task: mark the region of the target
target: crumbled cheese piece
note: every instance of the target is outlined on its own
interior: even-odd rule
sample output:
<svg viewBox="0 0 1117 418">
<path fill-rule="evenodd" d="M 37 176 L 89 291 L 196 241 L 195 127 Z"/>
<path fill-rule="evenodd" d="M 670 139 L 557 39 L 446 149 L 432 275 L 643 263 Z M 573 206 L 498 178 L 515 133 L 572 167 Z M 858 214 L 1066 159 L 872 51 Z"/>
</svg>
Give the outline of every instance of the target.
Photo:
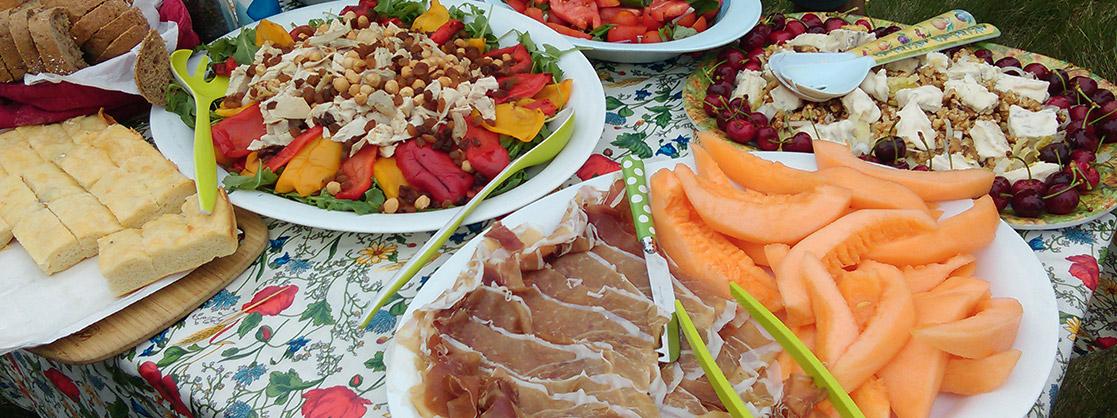
<svg viewBox="0 0 1117 418">
<path fill-rule="evenodd" d="M 835 29 L 827 34 L 830 46 L 837 52 L 843 52 L 868 42 L 876 40 L 876 35 L 869 32 L 844 29 Z"/>
<path fill-rule="evenodd" d="M 977 162 L 967 158 L 959 153 L 953 153 L 948 156 L 944 154 L 940 154 L 932 157 L 930 165 L 933 170 L 938 171 L 956 170 L 972 168 L 979 168 L 980 166 Z"/>
<path fill-rule="evenodd" d="M 903 139 L 913 149 L 924 151 L 937 147 L 936 137 L 937 133 L 933 128 L 930 120 L 916 101 L 911 101 L 897 113 L 900 119 L 896 125 L 896 134 Z"/>
<path fill-rule="evenodd" d="M 932 52 L 925 55 L 920 58 L 920 68 L 928 67 L 932 68 L 935 72 L 941 73 L 945 73 L 950 64 L 950 59 L 946 54 L 939 52 Z"/>
<path fill-rule="evenodd" d="M 934 112 L 938 112 L 942 107 L 944 92 L 934 85 L 925 85 L 915 88 L 908 88 L 899 90 L 896 94 L 896 100 L 899 107 L 905 107 L 910 102 L 916 102 L 923 111 Z"/>
<path fill-rule="evenodd" d="M 294 95 L 291 90 L 286 90 L 261 103 L 261 108 L 264 112 L 265 122 L 270 118 L 298 119 L 301 120 L 309 117 L 312 109 L 303 98 Z M 274 103 L 277 105 L 272 109 L 267 109 L 269 103 Z"/>
<path fill-rule="evenodd" d="M 803 33 L 786 42 L 785 45 L 790 47 L 803 46 L 807 46 L 812 47 L 824 52 L 835 52 L 828 49 L 830 38 L 825 34 L 807 33 Z"/>
<path fill-rule="evenodd" d="M 973 127 L 969 130 L 969 135 L 973 139 L 974 147 L 979 157 L 983 159 L 990 158 L 1004 158 L 1011 149 L 1006 137 L 999 125 L 993 121 L 983 120 L 978 120 L 973 123 Z"/>
<path fill-rule="evenodd" d="M 890 63 L 884 65 L 886 70 L 897 72 L 911 74 L 915 72 L 918 67 L 920 62 L 918 57 L 913 57 Z"/>
<path fill-rule="evenodd" d="M 842 143 L 851 146 L 854 152 L 859 154 L 868 153 L 871 149 L 871 131 L 868 123 L 863 121 L 849 119 L 845 119 L 828 124 L 809 124 L 801 127 L 795 132 L 805 132 L 815 139 L 819 139 Z"/>
<path fill-rule="evenodd" d="M 979 114 L 989 113 L 994 109 L 999 100 L 999 95 L 988 91 L 986 87 L 980 84 L 971 76 L 968 75 L 961 79 L 949 80 L 945 82 L 945 87 L 948 92 L 953 91 L 958 95 L 963 104 Z"/>
<path fill-rule="evenodd" d="M 1019 168 L 1002 173 L 1001 175 L 1013 183 L 1017 181 L 1029 178 L 1029 171 L 1033 179 L 1045 180 L 1049 176 L 1059 171 L 1062 167 L 1058 164 L 1040 161 L 1034 163 L 1027 168 Z"/>
<path fill-rule="evenodd" d="M 876 73 L 871 72 L 866 76 L 865 80 L 861 83 L 860 88 L 879 102 L 887 102 L 889 97 L 889 90 L 887 82 L 887 76 L 886 69 L 882 68 Z"/>
<path fill-rule="evenodd" d="M 787 112 L 795 111 L 803 105 L 803 101 L 794 93 L 782 85 L 779 85 L 771 90 L 769 94 L 772 98 L 772 106 L 777 110 Z"/>
<path fill-rule="evenodd" d="M 877 122 L 881 117 L 881 111 L 869 96 L 869 95 L 859 88 L 855 88 L 852 92 L 843 97 L 841 101 L 847 112 L 850 119 L 863 121 L 869 123 Z"/>
<path fill-rule="evenodd" d="M 968 75 L 972 77 L 977 81 L 982 83 L 992 81 L 996 81 L 1002 74 L 998 67 L 988 64 L 983 61 L 977 61 L 973 58 L 965 57 L 952 64 L 946 71 L 948 79 L 961 79 Z"/>
<path fill-rule="evenodd" d="M 993 88 L 1002 92 L 1012 92 L 1019 96 L 1028 98 L 1036 101 L 1042 103 L 1049 98 L 1048 88 L 1050 82 L 1023 77 L 1004 74 L 998 78 Z"/>
<path fill-rule="evenodd" d="M 285 146 L 293 141 L 294 137 L 290 132 L 290 126 L 287 119 L 281 119 L 273 124 L 265 124 L 265 129 L 266 133 L 258 139 L 251 142 L 247 150 L 254 151 L 271 146 Z"/>
<path fill-rule="evenodd" d="M 757 108 L 763 103 L 764 97 L 764 92 L 768 82 L 761 76 L 760 72 L 746 69 L 741 69 L 736 76 L 736 87 L 730 97 L 735 98 L 747 97 L 751 108 Z"/>
<path fill-rule="evenodd" d="M 1012 105 L 1009 110 L 1009 133 L 1018 138 L 1038 138 L 1052 136 L 1057 133 L 1059 123 L 1055 109 L 1047 108 L 1034 112 L 1023 108 L 1016 105 Z"/>
</svg>

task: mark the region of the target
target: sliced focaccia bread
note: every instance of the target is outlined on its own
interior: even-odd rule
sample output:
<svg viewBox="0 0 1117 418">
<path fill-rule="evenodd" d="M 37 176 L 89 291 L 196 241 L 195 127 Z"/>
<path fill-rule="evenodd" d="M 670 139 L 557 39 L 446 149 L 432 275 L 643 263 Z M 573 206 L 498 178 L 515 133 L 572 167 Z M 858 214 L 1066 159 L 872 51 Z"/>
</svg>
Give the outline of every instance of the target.
<svg viewBox="0 0 1117 418">
<path fill-rule="evenodd" d="M 96 256 L 98 251 L 98 239 L 121 230 L 121 226 L 113 215 L 95 198 L 87 193 L 83 193 L 66 197 L 56 201 L 48 202 L 46 206 L 76 238 L 81 248 L 81 257 L 86 258 Z"/>
<path fill-rule="evenodd" d="M 18 224 L 29 214 L 43 207 L 34 194 L 18 176 L 9 175 L 0 178 L 0 217 L 9 225 L 13 227 Z"/>
<path fill-rule="evenodd" d="M 109 126 L 109 122 L 100 114 L 85 116 L 71 118 L 61 123 L 63 128 L 71 138 L 77 138 L 81 133 L 92 132 L 100 132 Z"/>
<path fill-rule="evenodd" d="M 102 55 L 116 39 L 134 26 L 141 25 L 147 27 L 147 22 L 143 15 L 138 9 L 130 8 L 107 23 L 97 30 L 82 47 L 89 57 L 96 57 Z"/>
<path fill-rule="evenodd" d="M 13 228 L 13 234 L 41 270 L 48 274 L 52 274 L 67 269 L 85 258 L 82 248 L 78 241 L 73 235 L 52 212 L 43 206 L 27 215 Z"/>
<path fill-rule="evenodd" d="M 0 249 L 4 248 L 9 244 L 13 237 L 12 230 L 11 226 L 1 219 L 0 220 Z"/>
<path fill-rule="evenodd" d="M 144 249 L 142 231 L 138 229 L 126 229 L 104 237 L 98 240 L 99 254 L 97 259 L 99 268 L 103 276 L 107 278 L 110 289 L 115 295 L 124 295 L 144 286 L 162 277 L 157 273 L 152 259 Z"/>
<path fill-rule="evenodd" d="M 133 48 L 140 44 L 151 29 L 145 21 L 142 24 L 134 25 L 127 30 L 118 37 L 106 48 L 93 58 L 93 62 L 100 63 L 124 54 L 128 52 Z"/>
<path fill-rule="evenodd" d="M 0 61 L 2 61 L 14 80 L 18 80 L 22 79 L 26 72 L 27 68 L 22 59 L 10 30 L 10 10 L 0 11 Z"/>
<path fill-rule="evenodd" d="M 71 34 L 75 41 L 79 46 L 83 46 L 93 35 L 107 23 L 111 21 L 120 15 L 128 11 L 130 7 L 122 0 L 107 0 L 80 17 L 72 26 Z"/>
<path fill-rule="evenodd" d="M 51 8 L 38 11 L 31 15 L 28 25 L 40 58 L 44 71 L 56 74 L 69 74 L 77 71 L 88 66 L 87 65 L 78 46 L 70 36 L 70 19 L 63 8 Z"/>
<path fill-rule="evenodd" d="M 112 171 L 103 174 L 89 190 L 103 205 L 107 207 L 125 228 L 135 228 L 140 227 L 160 214 L 160 207 L 143 184 L 136 179 L 134 174 L 122 168 L 118 167 Z"/>
<path fill-rule="evenodd" d="M 35 9 L 16 9 L 10 14 L 9 23 L 9 29 L 17 50 L 21 58 L 27 69 L 26 72 L 30 74 L 35 74 L 43 72 L 44 67 L 41 61 L 40 56 L 29 29 L 29 22 L 30 14 Z"/>
</svg>

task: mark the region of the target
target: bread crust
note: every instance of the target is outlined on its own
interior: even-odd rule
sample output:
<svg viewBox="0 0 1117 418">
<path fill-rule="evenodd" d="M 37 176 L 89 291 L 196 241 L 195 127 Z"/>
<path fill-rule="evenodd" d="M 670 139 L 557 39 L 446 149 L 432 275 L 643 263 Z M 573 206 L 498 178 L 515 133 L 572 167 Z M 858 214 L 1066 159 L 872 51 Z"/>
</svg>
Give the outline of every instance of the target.
<svg viewBox="0 0 1117 418">
<path fill-rule="evenodd" d="M 147 25 L 146 19 L 138 9 L 132 8 L 118 16 L 97 30 L 83 46 L 84 51 L 91 57 L 96 57 L 101 55 L 108 49 L 109 45 L 127 30 L 136 25 Z"/>
<path fill-rule="evenodd" d="M 150 30 L 141 45 L 134 71 L 134 78 L 141 95 L 151 104 L 161 106 L 166 106 L 166 87 L 171 81 L 169 53 L 161 36 L 154 30 Z"/>
<path fill-rule="evenodd" d="M 44 67 L 41 61 L 39 53 L 35 45 L 29 29 L 29 18 L 32 10 L 26 9 L 15 10 L 10 16 L 9 23 L 9 28 L 17 49 L 21 58 L 27 69 L 27 74 L 35 74 L 43 72 Z"/>
<path fill-rule="evenodd" d="M 74 23 L 72 28 L 71 33 L 75 41 L 79 46 L 83 46 L 98 30 L 121 14 L 127 12 L 130 7 L 123 0 L 107 0 L 102 3 L 88 12 Z"/>
<path fill-rule="evenodd" d="M 20 55 L 13 38 L 10 29 L 10 11 L 5 10 L 0 12 L 0 57 L 14 81 L 22 79 L 26 72 L 27 68 Z"/>
<path fill-rule="evenodd" d="M 29 21 L 29 30 L 35 43 L 44 71 L 59 74 L 70 74 L 88 66 L 77 45 L 70 36 L 70 26 L 68 16 L 63 8 L 50 8 L 33 13 Z"/>
<path fill-rule="evenodd" d="M 93 61 L 97 63 L 103 62 L 126 53 L 139 44 L 140 44 L 150 29 L 145 20 L 142 24 L 132 26 L 111 43 L 103 52 L 95 57 Z"/>
</svg>

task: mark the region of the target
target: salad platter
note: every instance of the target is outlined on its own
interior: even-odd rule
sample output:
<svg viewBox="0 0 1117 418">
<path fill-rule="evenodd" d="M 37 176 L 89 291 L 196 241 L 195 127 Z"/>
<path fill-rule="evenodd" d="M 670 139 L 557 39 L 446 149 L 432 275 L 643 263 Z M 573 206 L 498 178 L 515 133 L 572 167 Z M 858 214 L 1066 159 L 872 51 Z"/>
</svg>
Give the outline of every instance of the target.
<svg viewBox="0 0 1117 418">
<path fill-rule="evenodd" d="M 472 335 L 461 330 L 463 326 L 479 332 L 469 326 L 470 321 L 460 322 L 462 313 L 474 315 L 474 320 L 494 315 L 487 307 L 480 295 L 489 292 L 499 295 L 502 303 L 522 301 L 527 307 L 522 320 L 532 322 L 531 314 L 542 308 L 539 301 L 532 302 L 534 292 L 542 291 L 545 295 L 542 300 L 550 300 L 554 297 L 569 303 L 578 304 L 572 296 L 547 287 L 545 277 L 552 275 L 575 277 L 586 283 L 599 279 L 585 270 L 576 269 L 572 264 L 584 267 L 596 260 L 623 272 L 622 278 L 642 276 L 643 262 L 638 262 L 635 267 L 627 264 L 627 257 L 639 261 L 639 257 L 630 255 L 639 248 L 631 233 L 621 234 L 609 220 L 608 209 L 601 209 L 601 205 L 623 199 L 615 199 L 620 173 L 598 177 L 555 193 L 504 218 L 486 233 L 472 240 L 453 256 L 428 280 L 409 304 L 408 310 L 401 319 L 397 335 L 387 352 L 387 384 L 389 407 L 394 417 L 430 416 L 447 407 L 429 397 L 436 388 L 431 386 L 447 370 L 443 367 L 456 367 L 453 375 L 459 377 L 464 391 L 478 390 L 470 394 L 492 400 L 492 404 L 476 406 L 478 413 L 494 405 L 501 405 L 500 396 L 493 396 L 492 386 L 472 386 L 470 362 L 454 363 L 455 352 L 476 350 L 486 354 L 480 367 L 495 367 L 494 376 L 509 376 L 505 383 L 520 388 L 522 394 L 543 386 L 553 389 L 554 382 L 570 382 L 574 380 L 538 380 L 534 377 L 539 370 L 545 370 L 557 379 L 562 378 L 561 370 L 543 365 L 528 366 L 500 360 L 500 351 L 526 353 L 532 351 L 527 339 L 541 338 L 553 342 L 564 332 L 576 332 L 577 326 L 565 325 L 556 331 L 542 325 L 543 317 L 533 319 L 538 327 L 533 331 L 516 328 L 498 315 L 481 321 L 499 332 L 498 339 L 509 338 L 508 343 L 500 346 L 486 345 L 482 342 L 468 342 Z M 912 416 L 958 417 L 1023 416 L 1042 390 L 1054 361 L 1058 328 L 1058 315 L 1053 292 L 1040 264 L 1026 243 L 1005 223 L 997 218 L 988 203 L 970 203 L 969 198 L 943 203 L 940 208 L 945 214 L 942 219 L 949 221 L 952 217 L 967 217 L 966 212 L 983 205 L 992 215 L 993 237 L 990 243 L 973 254 L 976 268 L 965 274 L 979 277 L 988 283 L 987 291 L 993 295 L 993 300 L 1017 300 L 1024 314 L 1019 321 L 1018 334 L 1006 336 L 1007 341 L 1013 341 L 1009 353 L 1021 353 L 1019 358 L 998 387 L 986 389 L 983 393 L 972 392 L 967 396 L 952 394 L 935 395 L 936 388 L 929 398 L 916 396 L 907 399 L 911 404 L 891 405 L 892 410 L 909 412 L 918 411 Z M 787 398 L 790 393 L 803 395 L 803 387 L 795 387 L 787 377 L 786 363 L 772 364 L 780 349 L 763 336 L 735 339 L 732 330 L 748 329 L 748 317 L 730 317 L 705 323 L 707 329 L 715 329 L 727 319 L 735 325 L 714 334 L 723 336 L 722 349 L 737 353 L 735 344 L 741 343 L 748 348 L 740 365 L 718 362 L 731 378 L 754 414 L 763 415 L 779 408 L 787 416 L 807 416 L 819 398 L 807 402 L 806 413 Z M 701 204 L 697 197 L 691 198 L 689 185 L 683 202 L 665 203 L 666 196 L 674 193 L 658 177 L 675 177 L 684 179 L 683 171 L 690 172 L 690 168 L 697 167 L 699 180 L 715 179 L 719 176 L 708 174 L 710 157 L 715 151 L 698 151 L 697 162 L 691 157 L 647 164 L 647 174 L 651 176 L 650 198 L 651 210 L 659 236 L 664 239 L 662 250 L 678 262 L 689 249 L 678 241 L 692 242 L 693 236 L 674 240 L 675 220 L 691 226 L 697 216 L 692 211 Z M 667 395 L 649 406 L 629 398 L 611 403 L 611 408 L 599 413 L 607 415 L 626 416 L 634 411 L 641 416 L 657 413 L 695 416 L 719 412 L 720 405 L 716 399 L 710 401 L 711 393 L 692 392 L 701 402 L 682 402 L 681 392 L 693 391 L 704 386 L 708 390 L 709 384 L 689 385 L 685 377 L 682 382 L 668 383 Z M 729 305 L 728 312 L 733 312 L 732 301 L 725 306 L 716 291 L 702 285 L 712 283 L 685 265 L 702 262 L 696 259 L 671 268 L 676 280 L 676 294 L 687 303 L 696 304 L 686 309 L 691 312 L 699 311 L 700 303 L 710 304 L 716 312 Z M 494 279 L 486 275 L 483 280 L 477 269 L 508 255 L 500 248 L 519 248 L 525 254 L 544 249 L 549 265 L 540 271 L 531 271 L 525 266 L 521 280 Z M 809 173 L 818 169 L 815 159 L 809 154 L 770 152 L 756 152 L 751 164 L 772 164 Z M 512 402 L 516 408 L 528 408 L 546 417 L 546 409 L 567 402 L 564 394 L 551 396 L 550 401 L 534 403 L 527 394 Z M 604 399 L 614 399 L 593 390 L 593 384 L 583 382 L 577 385 L 586 391 L 578 401 L 579 408 L 588 408 Z M 922 387 L 924 367 L 910 367 L 902 373 L 903 379 L 896 379 L 916 387 Z M 883 415 L 870 414 L 874 403 L 864 400 L 862 388 L 851 393 L 866 416 L 888 416 L 889 407 L 885 400 Z M 584 233 L 601 238 L 590 238 L 592 255 L 583 262 L 575 263 L 567 262 L 566 258 L 582 256 L 586 243 L 575 238 Z M 737 281 L 767 305 L 772 306 L 760 282 Z M 615 327 L 605 321 L 596 323 L 593 341 L 614 341 L 600 335 Z M 887 366 L 876 375 L 889 392 L 894 390 L 895 381 L 889 381 L 888 368 L 893 366 Z M 913 292 L 927 287 L 917 283 L 911 270 L 905 269 L 904 274 Z M 697 366 L 687 360 L 689 348 L 684 347 L 678 366 L 685 370 Z M 707 277 L 716 277 L 726 264 L 706 264 L 713 273 Z M 817 329 L 816 341 L 822 338 L 828 325 L 818 323 L 810 329 Z M 674 365 L 663 365 L 662 378 L 669 381 Z M 706 251 L 718 251 L 719 245 L 734 246 L 721 237 L 720 244 L 704 247 Z M 844 378 L 840 367 L 831 364 L 830 368 L 841 382 Z M 918 359 L 919 364 L 937 364 L 934 356 Z M 643 288 L 639 280 L 631 280 L 636 287 L 628 291 L 639 293 Z M 447 402 L 457 394 L 443 392 L 441 397 L 434 397 Z M 618 216 L 622 226 L 627 207 L 610 216 Z M 954 378 L 946 377 L 943 390 L 965 391 L 948 388 Z M 906 351 L 919 351 L 914 347 L 902 349 L 900 357 L 912 357 Z M 758 266 L 771 261 L 754 255 L 753 259 Z M 933 290 L 928 293 L 916 294 L 915 299 L 920 300 L 940 290 Z M 510 312 L 519 308 L 507 305 L 496 312 Z M 590 373 L 588 379 L 602 383 L 601 376 Z M 517 242 L 516 237 L 523 238 L 522 246 L 508 246 L 510 242 Z M 962 278 L 952 278 L 941 286 L 952 287 L 951 281 L 962 281 Z M 754 371 L 742 374 L 733 372 L 737 367 Z M 451 348 L 446 352 L 434 349 L 433 344 Z M 528 284 L 528 290 L 509 290 L 519 289 L 515 283 Z M 622 312 L 607 304 L 601 307 L 607 311 Z M 591 345 L 584 355 L 602 350 Z M 709 227 L 725 232 L 723 227 L 710 222 Z M 700 144 L 709 144 L 717 139 L 702 138 Z M 679 230 L 686 234 L 701 235 L 703 232 Z M 548 345 L 548 347 L 566 349 L 567 345 Z M 693 199 L 694 208 L 685 203 L 685 199 Z M 444 353 L 445 357 L 428 355 L 436 352 Z M 611 285 L 623 290 L 630 285 Z M 988 380 L 989 376 L 980 376 L 974 380 Z M 908 394 L 918 393 L 923 389 L 912 389 Z M 658 407 L 658 412 L 640 409 Z M 815 234 L 821 234 L 828 228 L 824 226 Z M 685 213 L 690 211 L 692 215 L 678 215 L 670 213 Z M 860 266 L 871 265 L 873 262 L 864 261 Z M 801 243 L 810 242 L 812 238 L 803 238 Z M 729 173 L 729 167 L 716 162 Z M 537 366 L 532 373 L 523 370 Z M 702 302 L 686 299 L 695 296 Z M 750 258 L 739 252 L 738 258 Z M 585 233 L 585 229 L 593 229 L 594 233 Z M 534 259 L 534 255 L 517 260 Z M 541 386 L 533 386 L 526 382 L 535 382 Z M 622 379 L 615 374 L 609 379 Z M 628 319 L 630 314 L 618 314 Z M 618 367 L 614 372 L 624 374 Z M 624 358 L 629 354 L 615 354 Z M 628 255 L 617 255 L 628 250 Z M 612 317 L 614 321 L 626 322 Z M 734 180 L 741 178 L 734 174 Z M 722 277 L 712 280 L 726 280 Z"/>
<path fill-rule="evenodd" d="M 686 112 L 700 130 L 712 130 L 753 149 L 809 152 L 811 139 L 827 139 L 848 144 L 864 160 L 914 170 L 961 170 L 986 167 L 998 175 L 990 191 L 1005 220 L 1016 229 L 1057 229 L 1089 222 L 1117 208 L 1117 170 L 1111 157 L 1117 149 L 1110 142 L 1117 138 L 1117 104 L 1113 100 L 1114 85 L 1082 68 L 1049 57 L 990 43 L 964 48 L 956 48 L 875 68 L 859 89 L 842 98 L 820 103 L 803 102 L 771 79 L 766 59 L 778 51 L 810 52 L 837 51 L 865 45 L 902 29 L 893 22 L 859 17 L 807 13 L 769 18 L 732 47 L 720 51 L 690 77 L 683 93 Z M 974 24 L 972 17 L 963 12 L 941 22 L 941 26 Z"/>
<path fill-rule="evenodd" d="M 604 95 L 594 70 L 574 46 L 536 21 L 503 8 L 484 9 L 469 1 L 392 3 L 328 3 L 294 10 L 233 32 L 206 47 L 214 73 L 231 75 L 228 93 L 214 111 L 213 137 L 220 163 L 219 174 L 233 204 L 263 215 L 312 227 L 351 232 L 411 232 L 438 229 L 454 215 L 455 209 L 517 157 L 544 139 L 570 116 L 575 127 L 569 143 L 550 163 L 509 179 L 465 221 L 476 222 L 503 215 L 548 193 L 574 174 L 591 152 L 604 126 Z M 161 151 L 192 177 L 192 102 L 185 94 L 151 113 L 152 134 Z M 561 111 L 564 107 L 577 108 L 576 116 Z"/>
</svg>

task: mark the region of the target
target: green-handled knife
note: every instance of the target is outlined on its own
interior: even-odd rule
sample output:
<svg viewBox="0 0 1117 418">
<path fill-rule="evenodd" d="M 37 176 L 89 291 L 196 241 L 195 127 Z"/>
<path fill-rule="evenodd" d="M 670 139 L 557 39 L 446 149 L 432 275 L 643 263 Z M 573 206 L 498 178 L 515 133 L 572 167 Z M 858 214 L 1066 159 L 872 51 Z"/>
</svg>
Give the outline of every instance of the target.
<svg viewBox="0 0 1117 418">
<path fill-rule="evenodd" d="M 670 318 L 662 333 L 660 346 L 657 350 L 660 362 L 667 363 L 676 361 L 679 355 L 679 339 L 678 320 L 674 314 L 676 307 L 672 278 L 666 259 L 657 251 L 658 247 L 649 201 L 645 167 L 642 160 L 629 154 L 620 161 L 626 189 L 626 195 L 629 203 L 637 237 L 641 243 L 648 273 L 653 302 L 667 313 Z"/>
<path fill-rule="evenodd" d="M 193 149 L 195 180 L 201 210 L 205 213 L 211 213 L 215 205 L 217 197 L 217 168 L 210 124 L 210 106 L 216 100 L 225 96 L 229 81 L 228 77 L 217 76 L 207 82 L 205 78 L 210 58 L 203 54 L 193 72 L 188 69 L 188 63 L 193 51 L 180 48 L 170 55 L 172 73 L 178 82 L 193 95 L 196 107 L 196 114 Z"/>
</svg>

